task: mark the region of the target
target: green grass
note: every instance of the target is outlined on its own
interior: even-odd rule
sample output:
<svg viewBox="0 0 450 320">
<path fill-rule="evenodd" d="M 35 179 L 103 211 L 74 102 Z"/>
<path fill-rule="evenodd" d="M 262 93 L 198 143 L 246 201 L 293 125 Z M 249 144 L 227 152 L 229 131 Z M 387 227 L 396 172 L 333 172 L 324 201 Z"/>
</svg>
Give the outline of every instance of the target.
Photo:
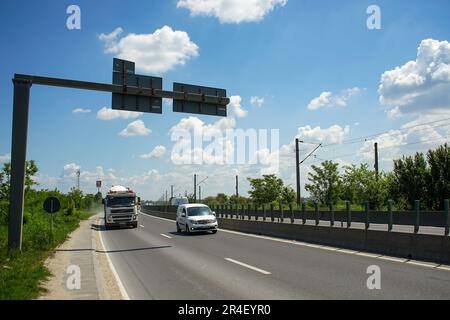
<svg viewBox="0 0 450 320">
<path fill-rule="evenodd" d="M 68 235 L 78 227 L 81 220 L 88 218 L 91 214 L 84 212 L 68 215 L 61 213 L 57 214 L 54 220 L 53 231 L 53 237 L 50 231 L 50 217 L 39 208 L 27 216 L 23 231 L 23 237 L 22 252 L 12 252 L 8 253 L 7 246 L 7 226 L 4 224 L 0 225 L 0 300 L 27 300 L 37 298 L 46 291 L 40 285 L 50 276 L 50 272 L 44 265 L 45 260 L 52 255 L 54 248 L 61 244 L 67 239 Z"/>
</svg>

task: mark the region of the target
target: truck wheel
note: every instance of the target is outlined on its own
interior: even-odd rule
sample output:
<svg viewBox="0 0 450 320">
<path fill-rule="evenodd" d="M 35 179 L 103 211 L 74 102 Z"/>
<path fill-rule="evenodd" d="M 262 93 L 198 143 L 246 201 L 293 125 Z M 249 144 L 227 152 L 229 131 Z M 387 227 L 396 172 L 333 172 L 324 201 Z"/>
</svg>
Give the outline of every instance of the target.
<svg viewBox="0 0 450 320">
<path fill-rule="evenodd" d="M 178 223 L 176 223 L 177 233 L 181 233 L 181 228 L 180 228 Z"/>
<path fill-rule="evenodd" d="M 216 234 L 217 232 L 217 230 L 213 230 L 212 233 L 212 234 Z"/>
</svg>

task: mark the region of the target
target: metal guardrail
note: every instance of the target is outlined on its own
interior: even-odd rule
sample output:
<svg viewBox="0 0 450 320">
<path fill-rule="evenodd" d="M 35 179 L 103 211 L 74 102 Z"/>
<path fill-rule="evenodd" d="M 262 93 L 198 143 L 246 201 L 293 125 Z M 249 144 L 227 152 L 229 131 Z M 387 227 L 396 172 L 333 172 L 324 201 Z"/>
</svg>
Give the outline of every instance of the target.
<svg viewBox="0 0 450 320">
<path fill-rule="evenodd" d="M 336 211 L 332 205 L 328 210 L 320 210 L 316 204 L 314 210 L 307 210 L 304 203 L 300 209 L 293 209 L 292 204 L 287 211 L 282 208 L 276 208 L 272 205 L 267 206 L 245 205 L 234 206 L 230 205 L 214 205 L 210 208 L 214 210 L 219 218 L 234 219 L 241 219 L 272 222 L 287 222 L 294 223 L 299 220 L 304 225 L 309 220 L 315 221 L 315 225 L 319 225 L 322 222 L 329 222 L 330 226 L 334 226 L 337 222 L 350 228 L 353 223 L 364 223 L 366 231 L 373 224 L 386 225 L 388 231 L 392 231 L 394 225 L 407 226 L 414 227 L 414 233 L 419 233 L 421 227 L 437 227 L 444 228 L 444 235 L 449 236 L 450 223 L 449 200 L 445 200 L 444 211 L 420 211 L 420 203 L 416 201 L 414 211 L 393 211 L 391 201 L 386 211 L 376 211 L 370 210 L 367 202 L 364 211 L 355 211 L 351 209 L 351 205 L 347 202 L 345 210 Z M 143 206 L 143 210 L 172 213 L 176 213 L 176 206 Z"/>
</svg>

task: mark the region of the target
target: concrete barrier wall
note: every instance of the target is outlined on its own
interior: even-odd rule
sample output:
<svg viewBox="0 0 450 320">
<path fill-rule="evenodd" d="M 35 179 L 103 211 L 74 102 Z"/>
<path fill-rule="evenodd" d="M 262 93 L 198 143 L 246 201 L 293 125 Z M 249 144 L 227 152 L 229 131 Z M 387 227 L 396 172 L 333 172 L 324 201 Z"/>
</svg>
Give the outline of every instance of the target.
<svg viewBox="0 0 450 320">
<path fill-rule="evenodd" d="M 275 223 L 258 221 L 218 218 L 219 227 L 225 229 L 260 235 L 270 236 L 292 240 L 301 241 L 360 251 L 369 252 L 385 255 L 449 264 L 450 262 L 450 237 L 446 236 L 421 234 L 415 234 L 369 230 L 314 226 L 295 224 Z M 172 212 L 160 212 L 145 210 L 142 212 L 159 217 L 174 220 L 176 215 Z"/>
</svg>

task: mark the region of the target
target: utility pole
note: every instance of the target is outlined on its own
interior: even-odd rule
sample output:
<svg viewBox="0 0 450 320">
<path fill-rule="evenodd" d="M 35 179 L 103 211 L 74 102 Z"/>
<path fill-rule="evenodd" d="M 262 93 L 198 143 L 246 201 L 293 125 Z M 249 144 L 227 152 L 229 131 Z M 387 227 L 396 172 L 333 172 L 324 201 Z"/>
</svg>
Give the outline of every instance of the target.
<svg viewBox="0 0 450 320">
<path fill-rule="evenodd" d="M 296 159 L 297 179 L 297 203 L 299 206 L 301 202 L 300 193 L 300 165 L 303 163 L 317 151 L 322 145 L 322 143 L 318 144 L 317 145 L 303 160 L 299 162 L 299 143 L 308 143 L 301 140 L 297 139 L 296 140 Z"/>
<path fill-rule="evenodd" d="M 171 198 L 175 197 L 174 196 L 174 187 L 175 186 L 171 185 Z"/>
<path fill-rule="evenodd" d="M 378 145 L 377 141 L 374 145 L 375 153 L 375 162 L 374 166 L 376 174 L 377 179 L 378 179 L 379 171 L 379 167 L 378 150 Z"/>
<path fill-rule="evenodd" d="M 165 199 L 167 203 L 168 201 L 168 192 L 166 189 L 165 194 Z"/>
<path fill-rule="evenodd" d="M 81 173 L 79 169 L 76 171 L 77 179 L 77 188 L 79 192 L 80 189 L 80 175 Z"/>
<path fill-rule="evenodd" d="M 299 140 L 297 137 L 296 142 L 296 180 L 297 198 L 297 205 L 299 205 L 301 204 L 300 183 L 300 168 L 299 149 Z"/>
<path fill-rule="evenodd" d="M 196 202 L 197 198 L 197 185 L 196 181 L 197 179 L 197 174 L 194 174 L 194 203 Z"/>
<path fill-rule="evenodd" d="M 239 186 L 238 175 L 236 175 L 236 184 L 235 182 L 236 190 L 236 197 L 238 201 L 239 198 Z"/>
<path fill-rule="evenodd" d="M 199 201 L 200 203 L 202 199 L 201 194 L 201 186 L 200 185 L 198 186 L 199 190 Z"/>
</svg>

